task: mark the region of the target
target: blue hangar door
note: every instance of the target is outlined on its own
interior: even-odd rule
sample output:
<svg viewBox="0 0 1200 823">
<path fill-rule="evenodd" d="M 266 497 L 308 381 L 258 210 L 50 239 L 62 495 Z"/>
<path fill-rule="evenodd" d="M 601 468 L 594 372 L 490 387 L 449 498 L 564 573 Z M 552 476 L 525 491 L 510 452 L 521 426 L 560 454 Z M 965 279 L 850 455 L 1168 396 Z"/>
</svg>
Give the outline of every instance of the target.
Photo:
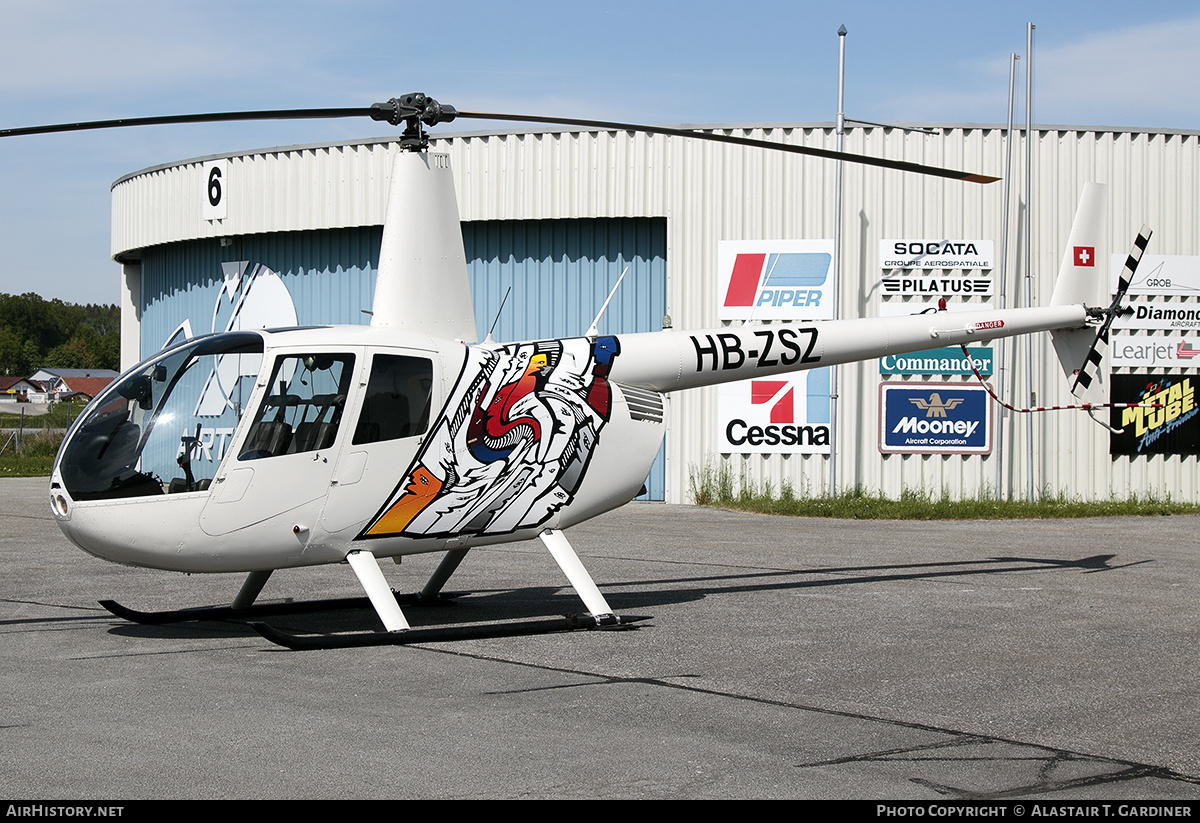
<svg viewBox="0 0 1200 823">
<path fill-rule="evenodd" d="M 464 241 L 479 334 L 484 337 L 495 322 L 493 337 L 497 342 L 579 336 L 585 333 L 626 266 L 629 271 L 597 327 L 600 334 L 659 331 L 666 308 L 666 218 L 598 218 L 586 219 L 511 221 L 474 221 L 462 223 Z M 661 449 L 647 482 L 648 494 L 641 499 L 664 500 L 664 458 Z M 501 302 L 511 286 L 508 300 L 501 311 Z"/>
</svg>

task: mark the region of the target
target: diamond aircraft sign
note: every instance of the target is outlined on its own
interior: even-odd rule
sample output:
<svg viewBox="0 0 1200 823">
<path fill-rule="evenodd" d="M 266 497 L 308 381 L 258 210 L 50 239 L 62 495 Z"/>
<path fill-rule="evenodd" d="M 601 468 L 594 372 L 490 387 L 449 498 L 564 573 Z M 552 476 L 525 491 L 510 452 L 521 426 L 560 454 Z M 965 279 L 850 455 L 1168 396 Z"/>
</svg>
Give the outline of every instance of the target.
<svg viewBox="0 0 1200 823">
<path fill-rule="evenodd" d="M 834 299 L 829 290 L 829 278 L 834 243 L 830 240 L 776 240 L 772 241 L 724 241 L 719 244 L 718 319 L 723 320 L 783 320 L 834 319 Z"/>
</svg>

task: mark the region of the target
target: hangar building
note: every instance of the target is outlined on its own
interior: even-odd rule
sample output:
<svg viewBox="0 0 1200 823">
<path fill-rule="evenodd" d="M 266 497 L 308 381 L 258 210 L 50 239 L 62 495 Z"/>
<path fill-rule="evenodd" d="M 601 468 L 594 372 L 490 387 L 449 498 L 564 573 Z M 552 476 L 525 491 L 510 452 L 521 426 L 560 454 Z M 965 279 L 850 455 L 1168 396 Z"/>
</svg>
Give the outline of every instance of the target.
<svg viewBox="0 0 1200 823">
<path fill-rule="evenodd" d="M 1008 241 L 1003 241 L 1005 182 L 981 185 L 847 163 L 843 170 L 842 240 L 833 254 L 836 162 L 675 137 L 580 129 L 522 129 L 434 136 L 429 149 L 451 157 L 480 334 L 496 323 L 496 341 L 581 335 L 626 266 L 630 272 L 600 325 L 601 334 L 775 322 L 777 317 L 869 317 L 922 311 L 944 296 L 950 308 L 1011 307 L 1048 304 L 1081 190 L 1088 180 L 1107 184 L 1107 246 L 1085 250 L 1104 274 L 1113 254 L 1123 257 L 1143 222 L 1154 230 L 1145 270 L 1130 297 L 1140 309 L 1113 332 L 1114 400 L 1157 402 L 1116 436 L 1076 410 L 1018 415 L 985 398 L 960 352 L 875 360 L 808 373 L 797 379 L 682 392 L 671 398 L 665 446 L 647 484 L 650 498 L 686 503 L 699 473 L 725 467 L 736 480 L 811 495 L 826 494 L 832 469 L 839 489 L 1021 498 L 1028 489 L 1089 499 L 1152 494 L 1199 502 L 1200 419 L 1192 397 L 1200 303 L 1200 132 L 1039 126 L 1033 143 L 1033 202 L 1022 196 L 1024 134 L 1015 132 Z M 112 254 L 123 270 L 122 365 L 126 368 L 178 336 L 225 330 L 232 312 L 264 325 L 368 323 L 395 138 L 258 150 L 182 161 L 129 174 L 113 184 Z M 846 131 L 845 150 L 1000 176 L 1005 166 L 1006 136 L 1003 126 L 959 124 L 924 128 L 859 126 Z M 1047 335 L 972 348 L 970 359 L 1001 398 L 1018 407 L 1072 402 Z M 695 126 L 765 140 L 835 149 L 833 124 Z M 926 437 L 954 407 L 974 409 L 973 439 Z M 749 292 L 740 305 L 731 283 L 755 267 Z M 1028 205 L 1032 232 L 1022 228 Z"/>
</svg>

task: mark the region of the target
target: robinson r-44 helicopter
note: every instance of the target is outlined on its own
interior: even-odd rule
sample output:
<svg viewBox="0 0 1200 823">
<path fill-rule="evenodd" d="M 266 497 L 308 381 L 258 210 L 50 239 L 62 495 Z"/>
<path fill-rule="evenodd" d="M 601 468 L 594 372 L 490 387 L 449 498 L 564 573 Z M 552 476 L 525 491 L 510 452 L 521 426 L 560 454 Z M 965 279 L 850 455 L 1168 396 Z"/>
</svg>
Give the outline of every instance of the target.
<svg viewBox="0 0 1200 823">
<path fill-rule="evenodd" d="M 452 177 L 447 157 L 429 151 L 424 127 L 461 117 L 555 123 L 675 135 L 841 159 L 976 182 L 994 178 L 882 159 L 709 133 L 629 124 L 456 111 L 418 93 L 367 108 L 190 115 L 2 130 L 0 136 L 146 124 L 277 118 L 368 116 L 405 127 L 393 168 L 370 325 L 233 331 L 186 339 L 126 371 L 98 396 L 69 430 L 54 463 L 49 491 L 52 513 L 66 537 L 88 553 L 116 563 L 191 573 L 242 573 L 248 577 L 229 607 L 146 613 L 102 600 L 113 613 L 146 623 L 234 616 L 250 620 L 286 607 L 253 603 L 275 569 L 348 562 L 383 625 L 383 631 L 303 638 L 254 622 L 267 639 L 295 648 L 397 643 L 595 627 L 627 628 L 638 619 L 615 614 L 564 536 L 563 530 L 631 501 L 640 492 L 663 439 L 665 395 L 674 391 L 1040 331 L 1051 331 L 1067 376 L 1086 409 L 1104 403 L 1107 394 L 1103 355 L 1124 288 L 1111 303 L 1098 266 L 1076 266 L 1067 254 L 1049 307 L 1019 309 L 609 335 L 509 343 L 478 342 Z M 464 630 L 411 628 L 400 605 L 434 600 L 472 547 L 540 538 L 582 601 L 587 613 L 558 621 L 511 623 Z M 400 596 L 390 590 L 377 560 L 427 552 L 447 553 L 420 594 Z M 191 460 L 207 426 L 233 432 L 211 477 L 194 477 Z M 1088 245 L 1085 234 L 1100 232 L 1087 194 L 1069 244 Z M 1121 280 L 1127 285 L 1150 236 L 1142 230 Z"/>
</svg>

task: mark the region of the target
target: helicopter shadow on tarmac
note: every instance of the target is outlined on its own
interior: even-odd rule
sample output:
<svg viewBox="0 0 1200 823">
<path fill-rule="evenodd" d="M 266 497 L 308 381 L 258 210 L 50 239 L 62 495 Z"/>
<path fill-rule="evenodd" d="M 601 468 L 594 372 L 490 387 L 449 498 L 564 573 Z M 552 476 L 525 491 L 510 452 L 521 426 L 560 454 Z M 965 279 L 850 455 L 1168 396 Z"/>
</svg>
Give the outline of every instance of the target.
<svg viewBox="0 0 1200 823">
<path fill-rule="evenodd" d="M 1148 559 L 1115 564 L 1116 554 L 1098 554 L 1075 559 L 1006 556 L 934 562 L 762 570 L 611 582 L 602 585 L 611 603 L 625 613 L 696 602 L 713 596 L 854 586 L 858 585 L 1030 573 L 1078 571 L 1085 574 L 1113 571 L 1153 562 Z M 435 602 L 413 607 L 414 628 L 467 626 L 506 619 L 515 623 L 578 613 L 580 603 L 566 582 L 560 586 L 529 586 L 450 592 Z M 378 618 L 364 602 L 356 606 L 307 611 L 268 620 L 273 625 L 296 633 L 331 634 L 378 631 Z M 254 636 L 254 632 L 244 621 L 236 619 L 202 619 L 162 625 L 149 625 L 122 621 L 108 630 L 116 636 L 167 639 L 207 637 Z"/>
</svg>

